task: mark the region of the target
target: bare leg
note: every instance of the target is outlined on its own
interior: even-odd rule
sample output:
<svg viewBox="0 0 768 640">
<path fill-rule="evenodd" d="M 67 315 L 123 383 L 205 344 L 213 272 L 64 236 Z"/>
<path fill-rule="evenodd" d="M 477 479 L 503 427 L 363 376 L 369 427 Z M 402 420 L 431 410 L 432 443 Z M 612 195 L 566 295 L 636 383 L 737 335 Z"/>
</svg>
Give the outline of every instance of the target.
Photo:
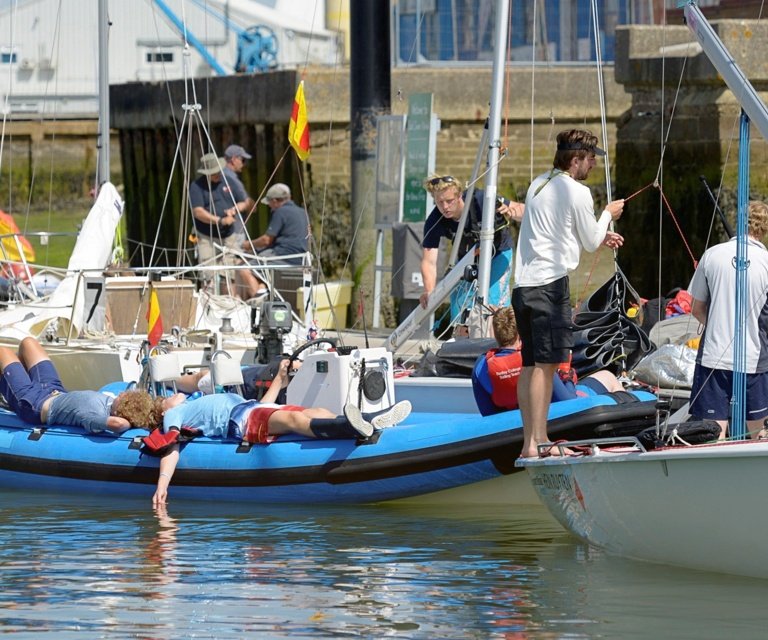
<svg viewBox="0 0 768 640">
<path fill-rule="evenodd" d="M 614 374 L 606 370 L 599 370 L 587 376 L 596 380 L 604 386 L 608 392 L 622 391 L 624 388 Z"/>
<path fill-rule="evenodd" d="M 547 420 L 552 394 L 552 380 L 559 364 L 537 363 L 532 367 L 524 367 L 518 382 L 518 400 L 523 419 L 524 431 L 524 440 L 521 457 L 538 457 L 537 445 L 549 441 L 547 433 Z"/>
<path fill-rule="evenodd" d="M 313 418 L 337 418 L 336 414 L 321 408 L 306 408 L 302 412 L 277 410 L 270 417 L 268 423 L 268 431 L 270 435 L 278 435 L 288 433 L 295 433 L 309 437 L 314 438 L 315 436 L 310 428 L 310 423 Z"/>
<path fill-rule="evenodd" d="M 748 420 L 746 423 L 747 431 L 750 438 L 755 439 L 759 438 L 759 434 L 764 428 L 765 419 L 758 419 L 754 420 Z"/>
<path fill-rule="evenodd" d="M 191 394 L 199 391 L 199 380 L 209 373 L 208 369 L 200 369 L 200 370 L 191 374 L 183 375 L 175 380 L 176 387 L 178 391 L 188 394 Z"/>
<path fill-rule="evenodd" d="M 727 420 L 716 420 L 721 429 L 720 434 L 718 440 L 725 440 L 727 436 L 727 432 L 728 422 Z M 751 432 L 751 428 L 749 428 L 750 434 Z M 749 426 L 749 421 L 748 424 Z"/>
<path fill-rule="evenodd" d="M 20 362 L 19 358 L 16 352 L 11 349 L 7 347 L 0 347 L 0 370 L 4 370 L 9 364 L 16 362 Z"/>
<path fill-rule="evenodd" d="M 237 275 L 238 285 L 237 289 L 239 294 L 245 299 L 255 297 L 257 293 L 265 288 L 265 284 L 259 279 L 249 270 L 238 270 Z"/>
<path fill-rule="evenodd" d="M 30 369 L 41 361 L 50 359 L 43 346 L 34 338 L 25 338 L 21 343 L 19 347 L 19 354 L 18 358 L 27 370 Z"/>
</svg>

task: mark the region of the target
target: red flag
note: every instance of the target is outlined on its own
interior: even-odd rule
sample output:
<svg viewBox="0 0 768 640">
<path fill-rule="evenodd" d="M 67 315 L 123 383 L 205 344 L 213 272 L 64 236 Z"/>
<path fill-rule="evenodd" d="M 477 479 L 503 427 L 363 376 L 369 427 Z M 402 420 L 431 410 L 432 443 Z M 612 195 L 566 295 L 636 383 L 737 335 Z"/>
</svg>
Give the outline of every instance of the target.
<svg viewBox="0 0 768 640">
<path fill-rule="evenodd" d="M 148 339 L 150 346 L 154 346 L 158 344 L 163 334 L 163 327 L 158 298 L 155 290 L 151 287 L 147 313 L 146 317 L 148 324 Z"/>
<path fill-rule="evenodd" d="M 304 161 L 309 157 L 310 151 L 310 138 L 306 104 L 304 94 L 304 81 L 301 81 L 298 86 L 293 105 L 292 113 L 289 125 L 289 142 L 294 149 L 300 160 Z"/>
</svg>

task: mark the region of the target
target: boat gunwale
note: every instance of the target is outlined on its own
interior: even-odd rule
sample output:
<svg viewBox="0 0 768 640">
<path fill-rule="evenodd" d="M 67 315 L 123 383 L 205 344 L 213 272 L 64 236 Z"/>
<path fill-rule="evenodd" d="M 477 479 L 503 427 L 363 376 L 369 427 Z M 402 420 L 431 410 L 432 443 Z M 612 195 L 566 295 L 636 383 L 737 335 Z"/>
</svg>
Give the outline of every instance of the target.
<svg viewBox="0 0 768 640">
<path fill-rule="evenodd" d="M 357 445 L 345 441 L 346 447 L 335 447 L 331 457 L 319 464 L 262 468 L 258 466 L 258 458 L 254 457 L 254 466 L 247 468 L 189 467 L 199 459 L 182 456 L 174 477 L 174 485 L 205 487 L 268 487 L 314 483 L 345 485 L 455 468 L 465 465 L 490 462 L 501 476 L 522 471 L 514 465 L 522 446 L 522 427 L 508 428 L 500 420 L 494 432 L 426 447 L 413 446 L 407 451 L 391 451 L 378 455 L 367 455 L 376 442 Z M 9 453 L 0 449 L 0 472 L 11 471 L 43 476 L 75 479 L 154 484 L 157 476 L 157 459 L 145 456 L 137 448 L 133 464 L 92 462 L 78 458 L 60 459 Z M 582 411 L 553 419 L 549 424 L 553 433 L 584 426 L 623 422 L 629 419 L 649 419 L 655 415 L 655 402 L 638 399 L 632 403 L 589 406 Z M 246 454 L 234 454 L 240 443 L 236 439 L 202 439 L 182 446 L 224 446 L 232 448 L 232 455 L 249 455 L 256 452 L 262 457 L 269 452 L 260 445 L 253 445 Z M 56 427 L 43 431 L 41 439 L 56 437 L 102 439 L 108 436 L 90 436 Z M 297 437 L 292 437 L 266 446 L 324 444 L 341 441 L 319 441 Z M 0 425 L 0 433 L 26 431 L 32 434 L 34 427 L 28 426 Z M 132 431 L 117 438 L 109 437 L 109 442 L 131 445 L 136 435 Z M 355 452 L 364 454 L 349 458 L 349 454 Z M 418 422 L 409 426 L 419 428 Z"/>
</svg>

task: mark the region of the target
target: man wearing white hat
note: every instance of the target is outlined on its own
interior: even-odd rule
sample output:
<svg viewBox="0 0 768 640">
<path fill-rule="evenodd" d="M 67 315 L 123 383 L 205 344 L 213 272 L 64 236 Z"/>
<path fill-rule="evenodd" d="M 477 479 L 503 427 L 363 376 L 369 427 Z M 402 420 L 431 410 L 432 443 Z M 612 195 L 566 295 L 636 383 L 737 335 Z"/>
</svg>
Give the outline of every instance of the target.
<svg viewBox="0 0 768 640">
<path fill-rule="evenodd" d="M 267 191 L 260 203 L 268 205 L 272 214 L 265 233 L 251 241 L 244 241 L 243 246 L 244 251 L 253 252 L 260 257 L 288 256 L 281 263 L 302 265 L 302 255 L 308 251 L 309 226 L 307 212 L 292 201 L 290 188 L 282 183 L 275 183 Z M 238 273 L 245 288 L 247 297 L 252 298 L 267 295 L 267 285 L 252 272 L 243 270 Z"/>
<path fill-rule="evenodd" d="M 229 254 L 220 259 L 215 257 L 214 242 L 234 250 L 239 250 L 239 242 L 233 227 L 239 209 L 245 206 L 247 197 L 241 188 L 223 179 L 223 171 L 226 164 L 223 158 L 217 157 L 215 153 L 208 153 L 201 157 L 198 173 L 203 174 L 192 182 L 189 189 L 189 198 L 196 230 L 198 263 L 232 265 L 235 259 Z M 225 272 L 227 282 L 231 282 L 232 272 Z M 212 277 L 203 275 L 203 280 L 210 281 Z"/>
</svg>

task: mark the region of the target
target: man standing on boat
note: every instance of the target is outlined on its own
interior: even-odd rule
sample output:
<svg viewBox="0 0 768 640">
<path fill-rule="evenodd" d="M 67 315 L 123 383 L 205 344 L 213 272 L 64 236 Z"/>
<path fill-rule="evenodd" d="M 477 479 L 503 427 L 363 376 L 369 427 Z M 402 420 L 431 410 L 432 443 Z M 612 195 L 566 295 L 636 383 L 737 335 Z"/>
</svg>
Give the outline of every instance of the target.
<svg viewBox="0 0 768 640">
<path fill-rule="evenodd" d="M 553 378 L 560 363 L 568 360 L 573 346 L 572 317 L 568 274 L 577 268 L 582 248 L 594 253 L 602 244 L 616 250 L 624 243 L 621 235 L 608 230 L 610 223 L 622 215 L 624 199 L 610 202 L 596 220 L 591 190 L 579 182 L 586 179 L 596 163 L 596 155 L 606 155 L 597 145 L 598 139 L 588 131 L 574 129 L 561 132 L 557 137 L 557 148 L 551 170 L 535 178 L 528 189 L 518 242 L 515 266 L 515 281 L 512 300 L 522 345 L 523 366 L 518 385 L 518 397 L 524 428 L 523 458 L 538 456 L 537 445 L 548 442 L 547 420 L 552 394 Z"/>
<path fill-rule="evenodd" d="M 424 290 L 420 297 L 420 305 L 426 309 L 429 298 L 437 283 L 437 267 L 440 239 L 454 240 L 465 205 L 466 194 L 455 177 L 447 175 L 443 176 L 431 175 L 425 181 L 424 186 L 434 199 L 435 207 L 426 219 L 422 244 L 423 251 L 421 265 L 421 271 Z M 524 208 L 522 204 L 504 200 L 498 205 L 493 245 L 494 255 L 491 264 L 488 305 L 508 305 L 513 242 L 508 223 L 513 220 L 519 222 L 523 216 Z M 482 224 L 483 194 L 482 190 L 475 190 L 470 205 L 457 258 L 463 257 L 478 242 Z M 470 283 L 464 281 L 451 292 L 451 322 L 459 321 L 463 310 L 472 308 Z"/>
<path fill-rule="evenodd" d="M 698 350 L 691 392 L 690 413 L 694 418 L 716 420 L 721 428 L 720 439 L 724 439 L 730 415 L 733 390 L 733 337 L 735 333 L 735 316 L 732 304 L 736 285 L 736 261 L 737 241 L 736 237 L 705 250 L 687 290 L 693 298 L 691 312 L 704 328 Z M 745 327 L 746 347 L 746 419 L 748 432 L 754 437 L 763 427 L 764 420 L 768 415 L 768 251 L 762 241 L 768 231 L 768 205 L 759 201 L 750 201 L 748 209 L 747 270 L 747 314 Z"/>
<path fill-rule="evenodd" d="M 242 249 L 254 253 L 258 257 L 274 257 L 285 256 L 279 263 L 300 266 L 303 262 L 303 255 L 308 251 L 309 239 L 309 220 L 306 210 L 296 204 L 291 198 L 290 188 L 282 183 L 275 183 L 267 191 L 261 202 L 269 207 L 271 211 L 270 221 L 265 233 L 251 241 L 244 241 Z M 267 286 L 263 279 L 249 270 L 239 270 L 238 275 L 246 293 L 243 297 L 254 298 L 266 295 L 268 291 Z"/>
<path fill-rule="evenodd" d="M 209 153 L 202 156 L 198 173 L 203 174 L 191 183 L 189 189 L 189 198 L 196 230 L 198 263 L 208 265 L 233 264 L 234 256 L 225 254 L 223 259 L 217 258 L 214 243 L 235 251 L 239 250 L 239 244 L 234 232 L 234 226 L 239 210 L 245 209 L 247 196 L 237 185 L 228 183 L 223 176 L 223 171 L 226 165 L 224 159 L 217 157 L 215 153 Z M 231 282 L 232 272 L 224 272 L 227 283 Z M 208 275 L 202 275 L 205 282 L 213 279 Z"/>
<path fill-rule="evenodd" d="M 224 156 L 226 164 L 223 171 L 224 176 L 231 189 L 240 191 L 245 197 L 244 201 L 236 203 L 240 215 L 236 215 L 233 233 L 239 246 L 246 240 L 246 236 L 244 220 L 253 209 L 255 207 L 255 203 L 246 190 L 240 178 L 242 172 L 246 161 L 251 159 L 252 157 L 241 145 L 231 144 L 225 149 Z"/>
</svg>

